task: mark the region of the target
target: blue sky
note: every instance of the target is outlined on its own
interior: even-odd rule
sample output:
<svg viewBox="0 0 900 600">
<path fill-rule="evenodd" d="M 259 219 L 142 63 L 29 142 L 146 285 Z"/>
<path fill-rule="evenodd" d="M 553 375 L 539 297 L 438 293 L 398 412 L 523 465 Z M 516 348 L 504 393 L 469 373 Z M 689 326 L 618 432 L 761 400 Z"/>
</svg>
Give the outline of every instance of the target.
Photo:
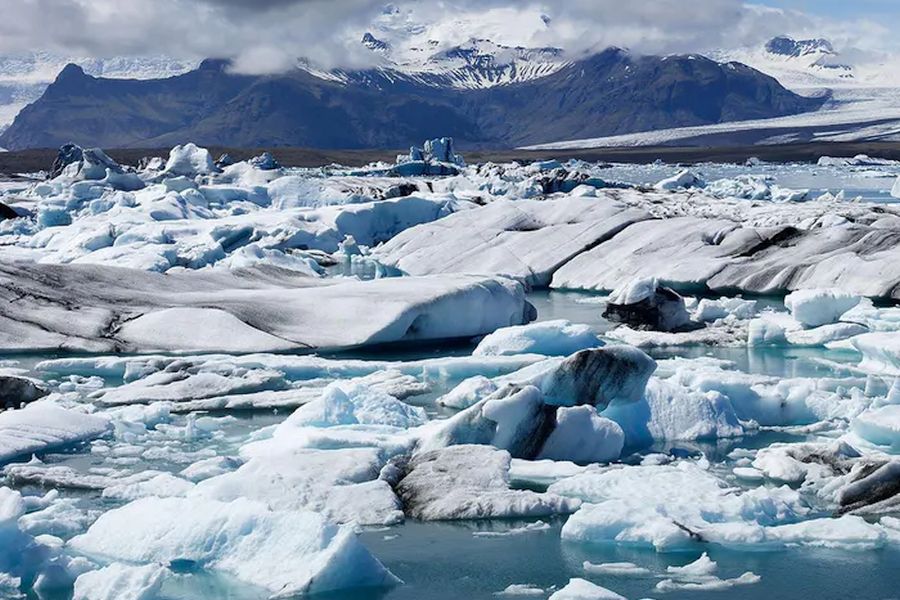
<svg viewBox="0 0 900 600">
<path fill-rule="evenodd" d="M 761 3 L 773 7 L 788 8 L 827 18 L 850 19 L 868 18 L 883 22 L 900 23 L 900 0 L 765 0 Z"/>
</svg>

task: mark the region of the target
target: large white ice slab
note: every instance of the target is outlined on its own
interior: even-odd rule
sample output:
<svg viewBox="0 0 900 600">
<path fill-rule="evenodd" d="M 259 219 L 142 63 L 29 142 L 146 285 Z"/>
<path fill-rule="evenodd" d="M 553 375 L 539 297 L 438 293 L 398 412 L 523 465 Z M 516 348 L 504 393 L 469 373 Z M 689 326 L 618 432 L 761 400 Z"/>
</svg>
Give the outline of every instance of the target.
<svg viewBox="0 0 900 600">
<path fill-rule="evenodd" d="M 408 229 L 377 250 L 375 256 L 383 263 L 414 275 L 441 273 L 488 273 L 508 275 L 536 286 L 546 286 L 555 270 L 574 256 L 613 236 L 630 224 L 648 218 L 648 214 L 605 199 L 573 197 L 542 200 L 497 201 L 481 208 L 459 212 L 438 221 Z"/>
<path fill-rule="evenodd" d="M 613 290 L 622 282 L 635 277 L 656 277 L 660 283 L 684 291 L 707 288 L 724 292 L 738 291 L 763 294 L 774 294 L 803 289 L 838 288 L 850 294 L 890 298 L 900 296 L 900 263 L 896 259 L 900 238 L 900 230 L 863 225 L 821 227 L 804 230 L 785 224 L 769 227 L 743 226 L 738 222 L 715 218 L 691 216 L 677 217 L 636 223 L 593 249 L 581 254 L 563 266 L 554 274 L 551 287 L 563 289 Z"/>
<path fill-rule="evenodd" d="M 512 280 L 479 276 L 464 276 L 325 281 L 274 268 L 261 268 L 238 272 L 215 270 L 164 275 L 127 269 L 87 265 L 37 265 L 22 263 L 0 267 L 0 301 L 0 348 L 7 350 L 69 349 L 78 350 L 249 351 L 351 347 L 375 343 L 469 337 L 491 332 L 500 327 L 520 325 L 533 318 L 533 309 L 525 300 L 523 287 Z"/>
</svg>

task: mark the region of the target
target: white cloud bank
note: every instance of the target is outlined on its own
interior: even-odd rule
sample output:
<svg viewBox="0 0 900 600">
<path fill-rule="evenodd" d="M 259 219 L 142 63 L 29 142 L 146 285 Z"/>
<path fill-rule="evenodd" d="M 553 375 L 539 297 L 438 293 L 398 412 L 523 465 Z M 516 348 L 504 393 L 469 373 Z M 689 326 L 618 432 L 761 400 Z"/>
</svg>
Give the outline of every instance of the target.
<svg viewBox="0 0 900 600">
<path fill-rule="evenodd" d="M 88 0 L 4 0 L 5 18 L 0 21 L 0 54 L 45 50 L 67 55 L 109 56 L 126 55 L 164 55 L 180 58 L 218 57 L 235 59 L 236 68 L 242 72 L 263 73 L 287 69 L 301 56 L 323 67 L 354 67 L 370 64 L 374 56 L 359 44 L 361 34 L 384 19 L 386 0 Z M 407 0 L 394 3 L 403 19 L 395 15 L 393 25 L 412 27 L 404 33 L 417 37 L 432 37 L 447 43 L 461 43 L 470 37 L 487 37 L 501 43 L 563 47 L 574 54 L 616 45 L 647 53 L 694 52 L 753 45 L 779 34 L 824 36 L 846 46 L 870 50 L 897 43 L 886 27 L 866 20 L 833 22 L 798 12 L 745 4 L 739 0 L 644 0 L 629 2 L 618 0 L 561 0 L 543 2 L 504 0 Z"/>
</svg>

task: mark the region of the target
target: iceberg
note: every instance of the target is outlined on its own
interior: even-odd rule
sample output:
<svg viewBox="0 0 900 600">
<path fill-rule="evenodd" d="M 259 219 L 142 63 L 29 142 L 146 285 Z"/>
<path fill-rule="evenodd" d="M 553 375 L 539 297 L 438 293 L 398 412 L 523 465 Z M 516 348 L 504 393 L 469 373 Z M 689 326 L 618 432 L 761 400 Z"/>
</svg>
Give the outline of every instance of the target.
<svg viewBox="0 0 900 600">
<path fill-rule="evenodd" d="M 603 587 L 581 578 L 572 578 L 565 586 L 555 592 L 550 596 L 550 600 L 626 600 L 624 597 Z"/>
<path fill-rule="evenodd" d="M 676 210 L 674 215 L 633 224 L 613 237 L 578 255 L 553 273 L 551 288 L 596 291 L 614 290 L 621 282 L 636 278 L 656 277 L 661 284 L 683 293 L 707 289 L 717 292 L 738 292 L 773 295 L 803 289 L 836 288 L 850 294 L 879 298 L 892 298 L 900 277 L 900 268 L 890 259 L 898 241 L 893 229 L 876 228 L 872 216 L 853 226 L 828 226 L 820 221 L 828 215 L 820 214 L 803 228 L 796 227 L 785 217 L 760 217 L 758 226 L 747 220 L 744 226 L 725 218 L 685 215 Z M 747 215 L 732 215 L 739 220 L 751 217 Z"/>
<path fill-rule="evenodd" d="M 870 443 L 895 449 L 900 449 L 900 405 L 889 405 L 864 411 L 851 422 L 851 429 L 858 435 Z"/>
<path fill-rule="evenodd" d="M 272 511 L 261 503 L 242 499 L 226 502 L 196 498 L 160 498 L 150 497 L 135 501 L 105 513 L 83 534 L 72 539 L 69 544 L 74 550 L 96 557 L 136 563 L 156 563 L 187 562 L 203 569 L 226 572 L 243 581 L 268 589 L 273 598 L 338 591 L 357 587 L 382 587 L 395 585 L 399 581 L 362 546 L 351 527 L 333 525 L 316 513 L 299 511 Z"/>
<path fill-rule="evenodd" d="M 510 456 L 508 452 L 487 446 L 462 445 L 416 454 L 405 467 L 404 474 L 395 485 L 395 489 L 403 504 L 405 513 L 410 517 L 423 520 L 450 520 L 541 517 L 571 513 L 580 505 L 580 501 L 551 494 L 509 488 Z"/>
<path fill-rule="evenodd" d="M 586 325 L 573 324 L 565 320 L 554 320 L 513 327 L 501 328 L 483 338 L 473 352 L 473 356 L 497 356 L 521 354 L 539 354 L 549 356 L 567 356 L 580 350 L 602 346 L 604 342 Z"/>
<path fill-rule="evenodd" d="M 73 600 L 152 600 L 160 590 L 163 580 L 168 570 L 160 565 L 130 566 L 119 563 L 114 563 L 95 571 L 90 571 L 79 576 L 75 582 Z"/>
<path fill-rule="evenodd" d="M 378 477 L 386 462 L 380 450 L 370 447 L 325 449 L 305 448 L 299 443 L 291 443 L 291 439 L 277 438 L 269 443 L 258 443 L 245 449 L 246 462 L 234 471 L 206 479 L 186 495 L 190 499 L 197 498 L 227 501 L 251 499 L 259 502 L 274 510 L 313 511 L 337 523 L 357 523 L 363 525 L 390 525 L 402 522 L 404 517 L 401 505 L 388 483 Z"/>
<path fill-rule="evenodd" d="M 619 425 L 596 413 L 610 405 L 627 405 L 640 400 L 657 363 L 638 349 L 625 346 L 608 346 L 601 348 L 580 351 L 565 359 L 550 359 L 494 381 L 495 391 L 448 419 L 431 423 L 422 429 L 419 450 L 423 451 L 463 444 L 486 444 L 507 450 L 514 458 L 568 460 L 582 462 L 617 459 L 624 444 L 624 435 Z"/>
<path fill-rule="evenodd" d="M 49 393 L 45 386 L 40 381 L 11 374 L 7 375 L 0 373 L 0 409 L 16 409 L 35 401 L 45 396 Z"/>
<path fill-rule="evenodd" d="M 645 278 L 632 280 L 614 290 L 609 297 L 603 314 L 604 318 L 640 329 L 669 332 L 691 328 L 692 323 L 683 298 L 671 289 L 660 286 L 655 278 Z"/>
<path fill-rule="evenodd" d="M 255 499 L 277 510 L 311 510 L 325 515 L 334 522 L 370 525 L 388 525 L 402 522 L 404 517 L 401 505 L 388 482 L 380 476 L 389 459 L 407 454 L 412 450 L 413 440 L 406 431 L 424 424 L 427 420 L 424 409 L 410 406 L 383 392 L 375 391 L 365 385 L 336 382 L 326 387 L 318 398 L 299 408 L 272 431 L 270 438 L 257 440 L 243 446 L 240 453 L 245 462 L 233 471 L 206 479 L 187 495 L 228 501 L 240 498 Z"/>
<path fill-rule="evenodd" d="M 808 327 L 817 327 L 837 322 L 841 316 L 859 304 L 861 297 L 835 289 L 805 289 L 793 292 L 785 297 L 785 305 L 797 321 Z"/>
<path fill-rule="evenodd" d="M 465 162 L 461 155 L 456 154 L 454 150 L 453 138 L 444 138 L 426 140 L 422 148 L 412 146 L 408 155 L 399 155 L 391 171 L 394 174 L 401 176 L 430 176 L 457 175 L 465 166 Z"/>
<path fill-rule="evenodd" d="M 60 552 L 62 541 L 50 535 L 33 535 L 28 531 L 36 528 L 29 525 L 28 517 L 38 513 L 26 514 L 36 507 L 46 507 L 53 497 L 52 492 L 43 498 L 28 498 L 8 487 L 0 487 L 0 593 L 12 598 L 22 597 L 20 590 L 33 589 L 41 595 L 70 588 L 76 577 L 81 573 L 92 568 L 89 562 L 79 557 L 72 558 Z"/>
<path fill-rule="evenodd" d="M 850 342 L 853 347 L 862 354 L 862 359 L 859 365 L 861 369 L 877 374 L 894 375 L 900 375 L 900 336 L 895 332 L 873 332 L 863 334 L 853 338 Z"/>
<path fill-rule="evenodd" d="M 640 401 L 611 406 L 600 414 L 617 423 L 623 430 L 626 446 L 630 448 L 644 448 L 656 441 L 683 441 L 724 439 L 744 435 L 744 430 L 728 398 L 717 391 L 700 392 L 680 385 L 675 382 L 663 379 L 652 378 L 648 383 L 643 397 Z"/>
<path fill-rule="evenodd" d="M 682 170 L 674 176 L 664 179 L 655 184 L 654 188 L 661 191 L 668 191 L 691 188 L 702 188 L 706 187 L 706 182 L 697 175 L 689 170 Z"/>
<path fill-rule="evenodd" d="M 209 151 L 192 143 L 187 143 L 172 148 L 161 174 L 165 177 L 172 177 L 183 176 L 193 178 L 199 175 L 210 175 L 218 170 Z"/>
<path fill-rule="evenodd" d="M 538 459 L 563 460 L 583 464 L 612 461 L 618 459 L 624 446 L 625 436 L 620 426 L 612 420 L 599 416 L 594 406 L 579 406 L 575 407 L 559 407 L 556 412 L 556 425 L 541 448 Z"/>
</svg>

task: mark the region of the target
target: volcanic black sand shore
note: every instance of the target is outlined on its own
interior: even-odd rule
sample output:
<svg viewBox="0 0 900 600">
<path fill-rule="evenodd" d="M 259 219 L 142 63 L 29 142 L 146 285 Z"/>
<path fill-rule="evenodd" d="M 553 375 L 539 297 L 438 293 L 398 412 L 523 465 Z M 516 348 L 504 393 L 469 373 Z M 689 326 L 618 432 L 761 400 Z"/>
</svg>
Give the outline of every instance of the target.
<svg viewBox="0 0 900 600">
<path fill-rule="evenodd" d="M 554 158 L 563 160 L 573 158 L 587 160 L 632 163 L 647 163 L 659 159 L 669 163 L 723 162 L 743 162 L 752 157 L 771 162 L 815 162 L 821 155 L 846 157 L 864 154 L 879 158 L 900 159 L 900 142 L 822 143 L 803 144 L 705 147 L 677 147 L 671 146 L 602 148 L 574 150 L 461 150 L 467 160 L 471 163 L 490 161 L 501 162 L 515 161 L 526 162 Z M 377 160 L 392 161 L 404 150 L 324 150 L 288 147 L 268 148 L 227 148 L 209 147 L 214 157 L 226 152 L 235 160 L 247 159 L 268 149 L 283 166 L 312 167 L 335 163 L 351 166 L 361 166 Z M 56 149 L 34 149 L 11 152 L 0 152 L 0 173 L 7 175 L 49 169 L 56 154 Z M 143 157 L 168 155 L 169 149 L 140 149 L 109 149 L 108 154 L 122 164 L 135 165 Z"/>
</svg>

